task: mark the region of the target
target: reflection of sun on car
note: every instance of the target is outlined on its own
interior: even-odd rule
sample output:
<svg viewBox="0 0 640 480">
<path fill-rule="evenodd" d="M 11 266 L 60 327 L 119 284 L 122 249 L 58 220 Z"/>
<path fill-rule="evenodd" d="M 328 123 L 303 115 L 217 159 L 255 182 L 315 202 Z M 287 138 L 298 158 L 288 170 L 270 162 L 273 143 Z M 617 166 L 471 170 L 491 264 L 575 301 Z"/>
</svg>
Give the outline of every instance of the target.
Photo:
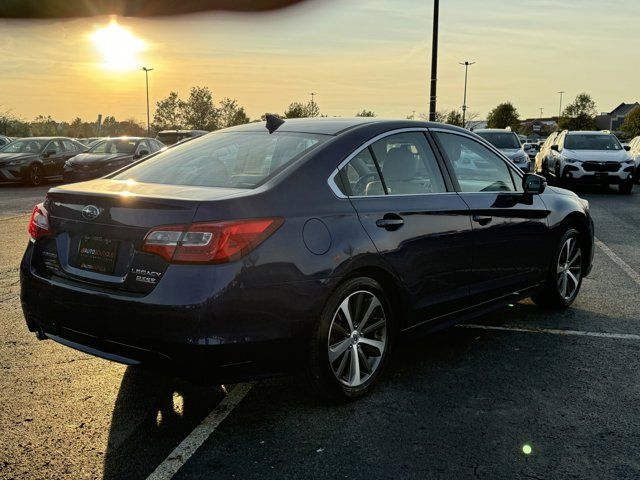
<svg viewBox="0 0 640 480">
<path fill-rule="evenodd" d="M 267 121 L 224 129 L 168 149 L 105 178 L 50 189 L 45 202 L 35 207 L 29 224 L 30 240 L 21 265 L 21 300 L 28 328 L 39 336 L 115 361 L 171 367 L 187 377 L 223 382 L 305 368 L 312 385 L 324 396 L 339 399 L 361 397 L 375 384 L 399 335 L 415 336 L 526 297 L 548 307 L 566 308 L 574 301 L 592 264 L 593 230 L 587 202 L 570 192 L 548 188 L 540 176 L 522 173 L 491 145 L 464 129 L 436 123 L 379 120 L 370 118 L 278 120 L 269 116 Z M 474 168 L 460 169 L 465 157 Z"/>
<path fill-rule="evenodd" d="M 481 129 L 473 131 L 497 148 L 519 168 L 525 172 L 530 171 L 530 162 L 529 157 L 524 150 L 519 137 L 516 133 L 509 130 L 497 129 Z"/>
<path fill-rule="evenodd" d="M 64 181 L 73 182 L 87 180 L 100 177 L 119 169 L 160 150 L 165 147 L 162 143 L 152 138 L 128 137 L 117 137 L 98 141 L 86 152 L 78 155 L 70 159 L 65 163 L 63 177 Z"/>
<path fill-rule="evenodd" d="M 34 185 L 40 185 L 45 179 L 57 179 L 61 178 L 65 161 L 81 152 L 85 151 L 86 147 L 73 139 L 62 137 L 33 137 L 14 140 L 0 149 L 0 181 L 19 181 Z"/>
</svg>

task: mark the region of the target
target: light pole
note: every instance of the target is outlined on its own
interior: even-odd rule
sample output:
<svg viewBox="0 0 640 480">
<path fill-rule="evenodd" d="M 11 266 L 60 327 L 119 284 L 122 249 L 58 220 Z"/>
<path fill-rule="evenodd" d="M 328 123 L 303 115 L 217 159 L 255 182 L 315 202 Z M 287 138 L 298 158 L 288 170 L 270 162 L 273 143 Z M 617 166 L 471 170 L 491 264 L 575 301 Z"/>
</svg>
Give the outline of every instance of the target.
<svg viewBox="0 0 640 480">
<path fill-rule="evenodd" d="M 309 113 L 315 113 L 315 96 L 318 94 L 315 92 L 310 92 L 309 94 L 311 97 L 311 112 Z"/>
<path fill-rule="evenodd" d="M 560 95 L 559 105 L 558 122 L 558 127 L 559 127 L 562 109 L 562 104 L 563 94 L 567 92 L 564 91 L 558 91 L 560 92 L 556 92 Z"/>
<path fill-rule="evenodd" d="M 539 107 L 540 113 L 540 119 L 544 118 L 543 117 L 543 112 L 544 108 L 543 107 Z"/>
<path fill-rule="evenodd" d="M 146 83 L 146 96 L 147 118 L 147 133 L 149 137 L 150 135 L 150 117 L 149 98 L 149 94 L 148 73 L 153 70 L 155 69 L 151 68 L 148 68 L 143 66 L 141 70 L 145 71 Z"/>
<path fill-rule="evenodd" d="M 432 39 L 432 56 L 431 73 L 430 96 L 429 121 L 436 121 L 436 98 L 437 76 L 438 37 L 439 7 L 439 0 L 434 0 L 433 26 Z"/>
<path fill-rule="evenodd" d="M 468 67 L 476 63 L 474 62 L 465 61 L 463 62 L 459 62 L 459 64 L 464 66 L 465 68 L 464 94 L 462 109 L 462 127 L 465 128 L 465 122 L 467 106 L 466 104 L 467 90 Z"/>
</svg>

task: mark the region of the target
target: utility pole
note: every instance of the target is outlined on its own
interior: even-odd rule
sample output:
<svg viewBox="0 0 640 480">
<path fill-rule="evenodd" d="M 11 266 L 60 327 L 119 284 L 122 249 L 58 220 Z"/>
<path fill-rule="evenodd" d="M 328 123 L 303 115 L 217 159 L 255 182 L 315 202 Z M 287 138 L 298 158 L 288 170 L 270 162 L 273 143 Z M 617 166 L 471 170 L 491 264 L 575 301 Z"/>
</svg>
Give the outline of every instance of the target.
<svg viewBox="0 0 640 480">
<path fill-rule="evenodd" d="M 543 117 L 543 107 L 539 107 L 540 113 L 540 119 L 544 118 Z"/>
<path fill-rule="evenodd" d="M 559 105 L 558 122 L 558 127 L 559 127 L 562 109 L 562 104 L 563 94 L 567 92 L 564 91 L 558 91 L 560 92 L 556 92 L 560 95 Z"/>
<path fill-rule="evenodd" d="M 474 62 L 465 61 L 463 62 L 459 62 L 459 64 L 464 66 L 465 68 L 464 94 L 463 100 L 462 111 L 462 127 L 466 129 L 466 122 L 465 124 L 467 106 L 466 102 L 467 94 L 467 83 L 468 71 L 468 67 L 476 63 Z"/>
<path fill-rule="evenodd" d="M 150 115 L 149 98 L 149 94 L 148 73 L 153 70 L 155 69 L 152 68 L 142 67 L 142 70 L 145 71 L 146 83 L 146 96 L 147 118 L 147 133 L 149 137 L 150 135 Z"/>
<path fill-rule="evenodd" d="M 439 0 L 434 0 L 433 26 L 432 37 L 432 57 L 431 72 L 430 95 L 429 121 L 436 121 L 436 100 L 437 78 L 437 67 L 438 45 L 438 33 L 439 11 Z"/>
</svg>

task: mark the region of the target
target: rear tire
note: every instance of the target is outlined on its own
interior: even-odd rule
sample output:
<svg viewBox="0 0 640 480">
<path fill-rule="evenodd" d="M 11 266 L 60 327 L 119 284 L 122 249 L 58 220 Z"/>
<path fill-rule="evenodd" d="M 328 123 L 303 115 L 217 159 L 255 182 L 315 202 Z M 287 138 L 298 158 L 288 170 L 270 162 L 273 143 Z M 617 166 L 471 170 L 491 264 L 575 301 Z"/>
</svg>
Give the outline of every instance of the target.
<svg viewBox="0 0 640 480">
<path fill-rule="evenodd" d="M 308 376 L 313 387 L 320 396 L 329 401 L 344 401 L 359 398 L 370 391 L 382 372 L 391 347 L 394 334 L 392 310 L 381 286 L 377 281 L 367 277 L 359 277 L 347 281 L 332 294 L 327 302 L 311 336 L 309 347 L 308 368 Z"/>
<path fill-rule="evenodd" d="M 581 286 L 583 275 L 582 248 L 580 234 L 575 228 L 569 228 L 562 236 L 555 251 L 543 289 L 531 297 L 537 305 L 545 308 L 562 309 L 569 307 L 574 301 L 578 294 Z"/>
</svg>

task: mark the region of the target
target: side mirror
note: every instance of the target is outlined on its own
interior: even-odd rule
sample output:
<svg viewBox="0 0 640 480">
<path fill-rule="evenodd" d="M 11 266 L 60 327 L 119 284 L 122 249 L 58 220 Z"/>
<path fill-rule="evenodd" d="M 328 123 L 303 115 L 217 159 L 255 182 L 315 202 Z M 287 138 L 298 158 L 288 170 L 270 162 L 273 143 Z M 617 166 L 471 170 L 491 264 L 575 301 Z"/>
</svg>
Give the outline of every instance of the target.
<svg viewBox="0 0 640 480">
<path fill-rule="evenodd" d="M 147 150 L 140 150 L 135 157 L 135 158 L 139 158 L 138 159 L 146 156 L 149 155 L 150 152 Z"/>
<path fill-rule="evenodd" d="M 51 156 L 56 154 L 57 153 L 56 150 L 48 150 L 44 152 L 43 157 L 46 158 L 50 157 Z"/>
<path fill-rule="evenodd" d="M 545 178 L 539 175 L 531 173 L 526 173 L 523 178 L 522 184 L 523 188 L 525 194 L 531 194 L 531 195 L 543 193 L 547 185 Z"/>
<path fill-rule="evenodd" d="M 553 145 L 549 148 L 554 151 L 559 152 L 559 146 L 557 145 Z"/>
<path fill-rule="evenodd" d="M 631 147 L 629 145 L 625 145 L 623 146 L 624 150 L 629 151 L 631 150 Z"/>
</svg>

